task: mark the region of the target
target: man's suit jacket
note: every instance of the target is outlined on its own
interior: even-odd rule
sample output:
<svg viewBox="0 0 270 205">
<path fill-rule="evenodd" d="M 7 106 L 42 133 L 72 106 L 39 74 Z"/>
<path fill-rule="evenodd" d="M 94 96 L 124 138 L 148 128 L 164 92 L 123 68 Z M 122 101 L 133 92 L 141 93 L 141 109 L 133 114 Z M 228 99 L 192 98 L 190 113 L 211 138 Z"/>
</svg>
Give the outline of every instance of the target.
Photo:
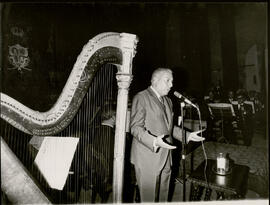
<svg viewBox="0 0 270 205">
<path fill-rule="evenodd" d="M 131 162 L 139 168 L 145 168 L 151 171 L 158 173 L 161 171 L 164 166 L 167 159 L 172 163 L 171 155 L 171 151 L 167 149 L 159 148 L 155 153 L 153 146 L 154 135 L 158 136 L 163 134 L 166 135 L 170 135 L 166 139 L 168 143 L 172 142 L 171 136 L 173 125 L 173 118 L 172 103 L 168 96 L 164 97 L 164 106 L 160 101 L 156 95 L 150 87 L 145 90 L 140 92 L 134 97 L 132 105 L 131 118 L 131 133 L 133 136 L 131 151 Z"/>
<path fill-rule="evenodd" d="M 240 111 L 242 110 L 238 108 L 238 105 L 240 104 L 233 104 L 234 111 L 236 116 L 240 118 L 242 117 L 242 115 L 247 118 L 250 118 L 252 115 L 252 106 L 248 104 L 244 103 L 243 102 L 244 110 L 245 111 Z"/>
</svg>

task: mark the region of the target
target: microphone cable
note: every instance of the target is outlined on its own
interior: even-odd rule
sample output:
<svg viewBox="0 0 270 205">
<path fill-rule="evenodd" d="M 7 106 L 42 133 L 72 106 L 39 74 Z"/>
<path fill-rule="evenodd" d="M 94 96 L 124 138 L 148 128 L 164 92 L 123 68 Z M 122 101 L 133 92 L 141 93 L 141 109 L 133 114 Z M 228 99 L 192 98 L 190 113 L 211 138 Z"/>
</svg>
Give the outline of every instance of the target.
<svg viewBox="0 0 270 205">
<path fill-rule="evenodd" d="M 201 141 L 201 143 L 205 159 L 204 173 L 204 177 L 207 184 L 208 189 L 210 188 L 206 173 L 207 165 L 208 165 L 207 162 L 207 157 L 203 141 Z M 199 130 L 202 130 L 202 126 L 201 113 L 199 109 L 199 106 L 196 107 L 196 108 L 198 112 L 199 118 Z M 201 131 L 200 134 L 201 138 L 203 134 L 202 133 Z"/>
</svg>

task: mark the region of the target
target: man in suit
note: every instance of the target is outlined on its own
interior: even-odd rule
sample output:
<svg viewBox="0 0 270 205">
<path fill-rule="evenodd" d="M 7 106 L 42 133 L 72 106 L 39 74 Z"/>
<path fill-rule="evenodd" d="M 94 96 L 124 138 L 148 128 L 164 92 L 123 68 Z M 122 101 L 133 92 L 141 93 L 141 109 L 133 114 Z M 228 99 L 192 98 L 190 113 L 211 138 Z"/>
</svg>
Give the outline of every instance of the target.
<svg viewBox="0 0 270 205">
<path fill-rule="evenodd" d="M 246 98 L 247 99 L 244 91 L 242 90 L 238 90 L 237 93 L 237 101 L 238 103 L 234 105 L 233 106 L 236 117 L 236 123 L 234 124 L 234 128 L 237 128 L 241 130 L 244 140 L 244 145 L 249 146 L 251 145 L 253 134 L 253 126 L 254 128 L 253 121 L 252 106 L 248 104 L 245 103 Z"/>
<path fill-rule="evenodd" d="M 130 127 L 131 125 L 131 134 L 133 135 L 133 139 L 131 149 L 131 163 L 134 164 L 137 183 L 139 187 L 141 200 L 143 202 L 164 202 L 168 200 L 168 196 L 171 173 L 172 160 L 171 149 L 175 149 L 177 147 L 171 145 L 172 141 L 172 132 L 175 138 L 182 140 L 181 131 L 180 127 L 173 126 L 173 115 L 172 102 L 167 96 L 173 84 L 173 79 L 172 70 L 165 68 L 158 68 L 153 72 L 151 80 L 151 86 L 145 90 L 138 93 L 134 98 L 132 103 L 131 118 Z"/>
</svg>

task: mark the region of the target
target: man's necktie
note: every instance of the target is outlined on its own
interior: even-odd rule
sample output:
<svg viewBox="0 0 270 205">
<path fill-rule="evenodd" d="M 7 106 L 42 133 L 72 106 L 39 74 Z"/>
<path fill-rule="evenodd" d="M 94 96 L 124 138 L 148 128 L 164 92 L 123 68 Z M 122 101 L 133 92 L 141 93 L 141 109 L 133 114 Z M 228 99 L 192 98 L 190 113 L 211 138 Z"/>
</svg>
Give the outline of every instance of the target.
<svg viewBox="0 0 270 205">
<path fill-rule="evenodd" d="M 165 101 L 164 97 L 160 97 L 160 100 L 163 106 L 163 107 L 165 114 L 166 120 L 168 120 L 167 112 L 165 104 Z"/>
<path fill-rule="evenodd" d="M 165 107 L 164 102 L 164 98 L 162 97 L 160 97 L 160 100 L 163 106 Z"/>
</svg>

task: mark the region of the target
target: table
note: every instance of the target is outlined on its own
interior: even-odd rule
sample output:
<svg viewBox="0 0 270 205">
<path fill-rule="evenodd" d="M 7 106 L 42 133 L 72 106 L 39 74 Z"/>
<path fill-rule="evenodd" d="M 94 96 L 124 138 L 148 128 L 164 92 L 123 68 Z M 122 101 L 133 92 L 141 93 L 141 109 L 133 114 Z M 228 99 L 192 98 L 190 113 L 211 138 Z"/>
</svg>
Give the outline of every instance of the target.
<svg viewBox="0 0 270 205">
<path fill-rule="evenodd" d="M 250 168 L 249 172 L 248 183 L 248 190 L 251 190 L 257 193 L 263 198 L 269 198 L 269 155 L 268 142 L 260 142 L 261 145 L 256 145 L 248 146 L 229 144 L 215 142 L 209 141 L 204 142 L 204 147 L 200 146 L 196 149 L 186 156 L 186 172 L 189 176 L 193 172 L 195 168 L 199 166 L 205 159 L 204 150 L 208 159 L 213 159 L 214 161 L 219 153 L 229 153 L 229 156 L 236 164 L 248 166 Z M 261 139 L 254 135 L 257 141 L 260 141 Z M 181 172 L 179 172 L 179 179 L 181 176 Z"/>
<path fill-rule="evenodd" d="M 222 199 L 239 199 L 244 198 L 247 190 L 248 175 L 249 171 L 249 167 L 244 165 L 233 164 L 230 169 L 231 169 L 230 174 L 224 175 L 219 175 L 215 173 L 213 169 L 216 165 L 216 160 L 207 159 L 207 165 L 205 170 L 205 160 L 193 171 L 187 179 L 192 184 L 191 189 L 190 201 L 196 201 L 200 200 L 205 187 L 205 195 L 204 200 L 210 200 L 210 195 L 211 197 L 212 190 L 215 190 L 217 194 L 217 200 Z"/>
</svg>

